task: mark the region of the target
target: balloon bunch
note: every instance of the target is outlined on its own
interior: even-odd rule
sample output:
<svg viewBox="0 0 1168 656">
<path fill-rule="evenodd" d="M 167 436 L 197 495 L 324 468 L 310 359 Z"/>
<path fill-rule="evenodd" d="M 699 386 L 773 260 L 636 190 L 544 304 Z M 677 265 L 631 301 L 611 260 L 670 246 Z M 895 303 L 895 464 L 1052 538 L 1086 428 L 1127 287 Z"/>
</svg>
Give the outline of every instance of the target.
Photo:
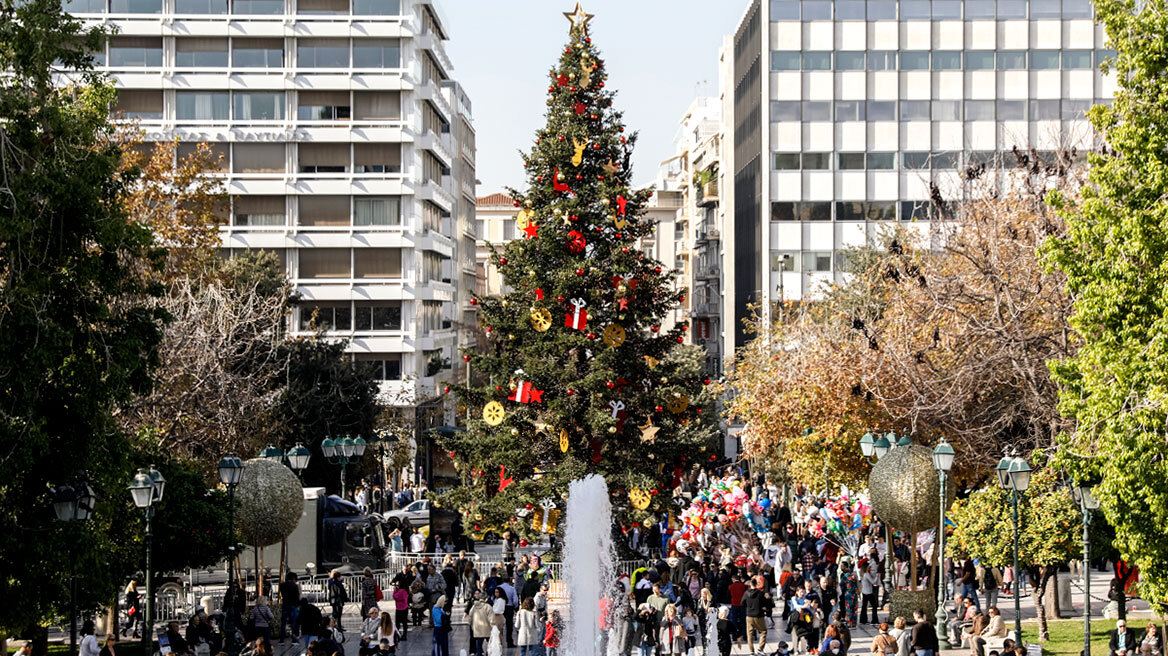
<svg viewBox="0 0 1168 656">
<path fill-rule="evenodd" d="M 684 528 L 675 535 L 677 551 L 684 553 L 695 543 L 704 551 L 729 552 L 735 563 L 761 562 L 759 534 L 769 531 L 769 521 L 766 516 L 766 507 L 751 500 L 737 479 L 727 477 L 712 482 L 710 486 L 697 492 L 691 504 L 681 512 L 679 518 Z"/>
<path fill-rule="evenodd" d="M 829 499 L 819 511 L 817 519 L 811 523 L 810 530 L 815 537 L 831 541 L 854 558 L 858 558 L 858 542 L 857 532 L 871 520 L 871 507 L 866 498 L 859 496 L 851 498 L 846 492 L 837 498 Z"/>
</svg>

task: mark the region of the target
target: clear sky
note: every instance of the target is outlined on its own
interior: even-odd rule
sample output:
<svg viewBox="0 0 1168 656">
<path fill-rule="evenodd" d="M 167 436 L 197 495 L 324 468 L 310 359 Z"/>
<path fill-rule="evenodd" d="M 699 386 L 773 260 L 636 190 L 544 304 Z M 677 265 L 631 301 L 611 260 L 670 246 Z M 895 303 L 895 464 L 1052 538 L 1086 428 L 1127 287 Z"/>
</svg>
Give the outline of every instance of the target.
<svg viewBox="0 0 1168 656">
<path fill-rule="evenodd" d="M 673 155 L 678 123 L 696 95 L 718 96 L 718 52 L 724 35 L 731 33 L 748 4 L 747 0 L 582 0 L 582 9 L 596 15 L 590 24 L 591 35 L 606 63 L 610 77 L 605 86 L 618 91 L 614 107 L 624 111 L 627 129 L 641 133 L 633 159 L 634 180 L 639 184 L 653 181 L 660 162 Z M 525 179 L 518 151 L 532 148 L 535 131 L 544 124 L 549 69 L 556 64 L 568 37 L 569 23 L 562 12 L 574 10 L 575 0 L 444 0 L 439 2 L 451 40 L 446 44 L 455 69 L 454 75 L 471 97 L 476 132 L 478 195 L 502 191 L 505 185 L 524 187 Z"/>
</svg>

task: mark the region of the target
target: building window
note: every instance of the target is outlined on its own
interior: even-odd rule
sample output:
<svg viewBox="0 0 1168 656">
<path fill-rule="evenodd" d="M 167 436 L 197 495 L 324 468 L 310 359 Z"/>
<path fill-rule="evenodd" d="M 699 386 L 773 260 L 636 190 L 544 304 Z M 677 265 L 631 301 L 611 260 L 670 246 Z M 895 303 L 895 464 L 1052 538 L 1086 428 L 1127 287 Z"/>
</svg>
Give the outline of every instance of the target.
<svg viewBox="0 0 1168 656">
<path fill-rule="evenodd" d="M 269 196 L 245 195 L 234 197 L 234 219 L 233 224 L 237 226 L 286 226 L 286 211 L 285 196 Z"/>
<path fill-rule="evenodd" d="M 422 202 L 422 225 L 424 230 L 428 231 L 441 232 L 442 220 L 444 215 L 440 207 L 429 201 Z M 514 238 L 514 232 L 511 237 Z"/>
<path fill-rule="evenodd" d="M 232 66 L 239 68 L 277 69 L 283 67 L 283 39 L 233 39 Z"/>
<path fill-rule="evenodd" d="M 865 0 L 837 0 L 835 4 L 835 16 L 836 20 L 865 20 Z"/>
<path fill-rule="evenodd" d="M 1030 52 L 1030 68 L 1037 70 L 1055 70 L 1059 69 L 1060 63 L 1060 52 L 1056 50 L 1034 50 Z"/>
<path fill-rule="evenodd" d="M 1085 119 L 1085 112 L 1090 109 L 1092 105 L 1092 101 L 1088 100 L 1061 100 L 1061 118 L 1064 120 L 1081 120 Z"/>
<path fill-rule="evenodd" d="M 832 263 L 832 253 L 829 251 L 818 251 L 816 252 L 806 252 L 802 254 L 802 272 L 830 272 Z"/>
<path fill-rule="evenodd" d="M 831 115 L 832 103 L 829 101 L 803 101 L 801 110 L 803 115 L 807 121 L 831 121 Z"/>
<path fill-rule="evenodd" d="M 401 354 L 374 354 L 360 353 L 355 356 L 357 366 L 366 368 L 371 372 L 374 379 L 378 381 L 394 381 L 402 379 L 402 369 Z"/>
<path fill-rule="evenodd" d="M 233 147 L 232 171 L 236 173 L 249 173 L 282 174 L 286 172 L 286 149 L 284 144 L 270 144 L 236 143 Z"/>
<path fill-rule="evenodd" d="M 353 47 L 353 68 L 389 69 L 401 67 L 400 54 L 400 42 L 396 39 L 388 39 L 384 40 L 360 40 Z"/>
<path fill-rule="evenodd" d="M 209 148 L 211 172 L 225 173 L 229 171 L 230 154 L 229 144 L 220 142 L 182 142 L 176 146 L 176 158 L 180 161 L 191 156 L 200 150 L 201 145 L 206 144 Z"/>
<path fill-rule="evenodd" d="M 348 0 L 296 0 L 296 9 L 297 13 L 313 15 L 340 15 L 349 13 L 349 5 Z"/>
<path fill-rule="evenodd" d="M 800 20 L 800 2 L 797 0 L 771 0 L 770 5 L 770 18 L 772 21 L 781 20 Z"/>
<path fill-rule="evenodd" d="M 402 251 L 398 248 L 356 248 L 354 252 L 354 277 L 361 279 L 398 279 L 402 277 Z"/>
<path fill-rule="evenodd" d="M 960 165 L 960 152 L 939 151 L 931 154 L 930 159 L 933 169 L 957 169 Z"/>
<path fill-rule="evenodd" d="M 503 221 L 503 241 L 510 241 L 516 239 L 516 225 L 514 219 L 510 218 L 505 218 Z"/>
<path fill-rule="evenodd" d="M 109 43 L 108 66 L 113 67 L 162 67 L 162 39 L 151 37 L 115 37 L 110 39 Z"/>
<path fill-rule="evenodd" d="M 835 52 L 835 70 L 840 71 L 860 71 L 865 70 L 865 53 L 861 51 L 850 51 L 846 52 Z"/>
<path fill-rule="evenodd" d="M 898 53 L 895 51 L 870 51 L 866 53 L 867 65 L 868 71 L 874 71 L 897 70 Z"/>
<path fill-rule="evenodd" d="M 994 101 L 990 100 L 971 100 L 965 102 L 965 120 L 970 121 L 993 121 L 995 117 L 994 106 Z"/>
<path fill-rule="evenodd" d="M 303 173 L 343 173 L 348 171 L 350 160 L 349 143 L 299 143 L 298 147 L 299 151 L 299 170 Z"/>
<path fill-rule="evenodd" d="M 930 120 L 930 101 L 900 101 L 900 121 Z"/>
<path fill-rule="evenodd" d="M 402 305 L 400 301 L 383 301 L 379 302 L 357 302 L 354 317 L 354 328 L 358 331 L 402 331 Z"/>
<path fill-rule="evenodd" d="M 1027 51 L 1001 51 L 997 53 L 997 70 L 1003 71 L 1008 70 L 1023 70 L 1027 68 Z"/>
<path fill-rule="evenodd" d="M 354 118 L 358 120 L 399 120 L 401 115 L 400 91 L 371 91 L 367 92 L 356 91 L 353 100 Z"/>
<path fill-rule="evenodd" d="M 775 221 L 797 220 L 802 221 L 831 221 L 831 202 L 772 202 L 771 219 Z"/>
<path fill-rule="evenodd" d="M 813 20 L 832 20 L 832 2 L 819 0 L 803 0 L 802 5 L 802 20 L 806 21 Z"/>
<path fill-rule="evenodd" d="M 106 9 L 106 4 L 105 0 L 66 0 L 62 5 L 62 11 L 71 14 L 96 13 L 103 13 Z"/>
<path fill-rule="evenodd" d="M 422 306 L 422 327 L 424 333 L 431 333 L 443 329 L 442 306 L 442 302 L 432 301 L 423 301 Z"/>
<path fill-rule="evenodd" d="M 804 52 L 802 55 L 802 69 L 809 71 L 820 71 L 831 70 L 831 52 Z"/>
<path fill-rule="evenodd" d="M 401 173 L 401 143 L 360 143 L 354 145 L 354 173 Z"/>
<path fill-rule="evenodd" d="M 932 54 L 932 70 L 936 71 L 953 70 L 961 70 L 962 66 L 962 55 L 961 51 L 934 51 Z"/>
<path fill-rule="evenodd" d="M 836 221 L 871 221 L 894 220 L 896 216 L 896 206 L 895 202 L 842 201 L 836 203 Z"/>
<path fill-rule="evenodd" d="M 902 167 L 906 169 L 925 169 L 929 167 L 930 152 L 902 152 Z"/>
<path fill-rule="evenodd" d="M 958 20 L 962 18 L 962 6 L 964 2 L 953 0 L 933 0 L 932 5 L 932 16 L 933 20 Z"/>
<path fill-rule="evenodd" d="M 228 92 L 194 91 L 177 91 L 176 96 L 176 116 L 177 120 L 218 121 L 228 121 L 230 113 L 230 101 Z"/>
<path fill-rule="evenodd" d="M 991 19 L 995 18 L 995 3 L 991 1 L 985 1 L 983 2 L 969 2 L 965 8 L 965 19 Z"/>
<path fill-rule="evenodd" d="M 207 14 L 220 15 L 227 14 L 227 0 L 176 0 L 176 8 L 175 10 L 177 14 Z"/>
<path fill-rule="evenodd" d="M 996 119 L 999 121 L 1022 121 L 1026 120 L 1025 112 L 1026 106 L 1026 101 L 1004 100 L 998 100 L 996 106 Z"/>
<path fill-rule="evenodd" d="M 969 51 L 965 53 L 965 64 L 966 70 L 993 70 L 995 67 L 995 53 L 992 51 Z"/>
<path fill-rule="evenodd" d="M 878 153 L 870 152 L 866 154 L 866 164 L 868 169 L 873 170 L 889 170 L 895 168 L 895 152 L 884 152 Z"/>
<path fill-rule="evenodd" d="M 1062 0 L 1062 18 L 1066 19 L 1079 18 L 1093 18 L 1091 0 Z"/>
<path fill-rule="evenodd" d="M 282 120 L 284 116 L 284 92 L 234 92 L 234 119 L 239 120 L 246 120 L 265 121 Z"/>
<path fill-rule="evenodd" d="M 118 90 L 117 101 L 114 107 L 115 116 L 128 119 L 157 120 L 163 119 L 163 94 L 161 90 L 154 91 L 142 90 L 130 90 L 123 89 Z"/>
<path fill-rule="evenodd" d="M 175 38 L 175 62 L 177 67 L 215 68 L 224 68 L 228 66 L 228 57 L 227 38 Z"/>
<path fill-rule="evenodd" d="M 352 311 L 349 302 L 342 303 L 320 303 L 313 305 L 303 305 L 299 308 L 300 314 L 300 331 L 348 331 L 352 329 Z"/>
<path fill-rule="evenodd" d="M 329 121 L 338 120 L 348 120 L 351 116 L 351 109 L 348 91 L 301 91 L 298 95 L 298 103 L 297 116 L 299 120 Z"/>
<path fill-rule="evenodd" d="M 867 101 L 866 106 L 867 119 L 870 121 L 896 121 L 896 101 Z"/>
<path fill-rule="evenodd" d="M 897 20 L 897 3 L 892 0 L 868 0 L 867 5 L 867 20 Z"/>
<path fill-rule="evenodd" d="M 830 169 L 830 153 L 824 152 L 820 153 L 801 153 L 801 162 L 803 170 L 826 170 Z"/>
<path fill-rule="evenodd" d="M 1030 0 L 1030 19 L 1056 19 L 1061 18 L 1061 0 Z"/>
<path fill-rule="evenodd" d="M 1061 118 L 1060 101 L 1056 100 L 1029 100 L 1030 110 L 1029 120 L 1033 121 L 1046 120 L 1058 120 Z"/>
<path fill-rule="evenodd" d="M 865 154 L 861 152 L 855 153 L 850 153 L 842 152 L 837 154 L 837 166 L 839 170 L 863 170 L 865 165 Z"/>
<path fill-rule="evenodd" d="M 864 121 L 866 114 L 865 109 L 866 107 L 864 101 L 836 101 L 834 106 L 835 112 L 835 119 L 837 122 L 858 121 Z"/>
<path fill-rule="evenodd" d="M 929 55 L 929 51 L 913 51 L 909 52 L 902 52 L 900 55 L 900 70 L 906 71 L 917 70 L 929 70 L 930 64 Z"/>
<path fill-rule="evenodd" d="M 395 226 L 401 224 L 400 198 L 396 197 L 379 198 L 375 197 L 358 197 L 354 199 L 353 216 L 353 226 Z"/>
<path fill-rule="evenodd" d="M 327 39 L 303 39 L 298 41 L 297 54 L 297 64 L 303 68 L 349 68 L 349 45 L 347 40 Z"/>
<path fill-rule="evenodd" d="M 1000 19 L 1023 19 L 1027 18 L 1027 0 L 998 0 L 997 5 L 997 17 Z"/>
<path fill-rule="evenodd" d="M 799 270 L 800 254 L 798 251 L 771 251 L 771 271 L 777 271 L 790 272 Z"/>
<path fill-rule="evenodd" d="M 799 121 L 801 118 L 801 103 L 798 101 L 772 101 L 770 104 L 772 122 L 791 121 Z"/>
<path fill-rule="evenodd" d="M 937 121 L 961 121 L 961 101 L 947 100 L 935 100 L 931 102 L 932 120 Z"/>
<path fill-rule="evenodd" d="M 391 16 L 400 14 L 400 4 L 399 0 L 353 0 L 353 15 L 360 15 Z"/>
<path fill-rule="evenodd" d="M 422 253 L 422 283 L 437 282 L 449 282 L 443 274 L 443 264 L 449 260 L 436 253 L 430 251 L 426 251 Z"/>
<path fill-rule="evenodd" d="M 1088 69 L 1092 68 L 1091 59 L 1091 51 L 1087 50 L 1067 50 L 1061 52 L 1062 60 L 1062 68 L 1067 69 Z"/>
<path fill-rule="evenodd" d="M 351 277 L 351 251 L 346 248 L 300 248 L 299 253 L 299 279 L 345 279 Z"/>
<path fill-rule="evenodd" d="M 350 222 L 350 196 L 303 195 L 298 197 L 298 224 L 304 226 L 347 226 Z"/>
<path fill-rule="evenodd" d="M 158 14 L 162 12 L 162 0 L 111 0 L 110 12 L 114 14 Z"/>
<path fill-rule="evenodd" d="M 900 3 L 900 20 L 928 20 L 931 18 L 930 3 L 928 0 L 902 0 Z"/>
<path fill-rule="evenodd" d="M 801 64 L 801 53 L 794 51 L 771 51 L 771 71 L 796 71 L 800 70 Z"/>
<path fill-rule="evenodd" d="M 284 4 L 283 0 L 233 0 L 233 13 L 244 15 L 274 15 L 284 13 Z"/>
</svg>

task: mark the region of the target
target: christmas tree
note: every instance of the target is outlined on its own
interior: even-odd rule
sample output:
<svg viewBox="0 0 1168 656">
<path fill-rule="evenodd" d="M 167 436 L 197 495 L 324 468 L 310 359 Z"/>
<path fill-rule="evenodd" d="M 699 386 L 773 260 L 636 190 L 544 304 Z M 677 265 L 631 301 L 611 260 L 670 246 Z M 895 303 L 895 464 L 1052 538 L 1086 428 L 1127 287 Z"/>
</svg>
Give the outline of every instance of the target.
<svg viewBox="0 0 1168 656">
<path fill-rule="evenodd" d="M 463 476 L 464 485 L 445 494 L 440 503 L 463 512 L 464 525 L 477 531 L 509 529 L 526 537 L 555 530 L 557 512 L 546 512 L 547 500 L 561 507 L 570 482 L 593 472 L 605 476 L 620 527 L 668 512 L 672 490 L 690 466 L 709 457 L 717 425 L 697 356 L 682 357 L 685 325 L 663 330 L 662 319 L 684 299 L 685 290 L 674 290 L 674 274 L 639 250 L 638 239 L 653 233 L 653 225 L 640 216 L 653 191 L 632 189 L 629 161 L 636 136 L 625 132 L 620 113 L 613 109 L 613 93 L 605 88 L 606 68 L 587 31 L 591 17 L 578 6 L 566 15 L 571 23 L 570 40 L 549 76 L 547 121 L 524 160 L 528 176 L 527 191 L 510 190 L 516 200 L 517 224 L 523 235 L 490 256 L 512 291 L 504 296 L 471 300 L 480 305 L 480 324 L 489 336 L 487 347 L 463 353 L 478 381 L 455 391 L 471 418 L 466 430 L 443 441 Z"/>
</svg>

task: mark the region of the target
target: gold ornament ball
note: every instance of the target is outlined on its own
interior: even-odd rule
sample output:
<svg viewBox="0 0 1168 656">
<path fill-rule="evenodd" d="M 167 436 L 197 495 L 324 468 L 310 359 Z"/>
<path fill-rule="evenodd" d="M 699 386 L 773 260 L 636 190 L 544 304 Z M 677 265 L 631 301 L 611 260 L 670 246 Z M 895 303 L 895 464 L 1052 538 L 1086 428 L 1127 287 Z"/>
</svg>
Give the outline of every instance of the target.
<svg viewBox="0 0 1168 656">
<path fill-rule="evenodd" d="M 533 270 L 529 270 L 528 273 L 529 277 L 534 277 L 536 274 L 537 273 Z"/>
<path fill-rule="evenodd" d="M 674 392 L 673 394 L 674 398 L 680 398 L 681 396 L 682 395 L 678 392 Z"/>
<path fill-rule="evenodd" d="M 606 198 L 605 198 L 601 200 L 601 204 L 605 206 L 609 205 L 610 203 L 610 201 Z"/>
<path fill-rule="evenodd" d="M 505 298 L 502 302 L 503 307 L 508 307 L 509 305 L 509 301 L 506 299 Z"/>
<path fill-rule="evenodd" d="M 529 208 L 532 207 L 533 204 L 531 200 L 526 200 L 525 202 L 525 206 Z"/>
<path fill-rule="evenodd" d="M 611 434 L 616 434 L 617 430 L 615 426 L 609 426 L 607 431 Z"/>
<path fill-rule="evenodd" d="M 520 433 L 519 432 L 517 428 L 512 428 L 510 432 L 510 433 L 512 436 L 516 436 Z"/>
<path fill-rule="evenodd" d="M 569 75 L 569 79 L 571 80 L 575 80 L 576 78 L 576 74 L 574 73 L 570 73 Z"/>
</svg>

